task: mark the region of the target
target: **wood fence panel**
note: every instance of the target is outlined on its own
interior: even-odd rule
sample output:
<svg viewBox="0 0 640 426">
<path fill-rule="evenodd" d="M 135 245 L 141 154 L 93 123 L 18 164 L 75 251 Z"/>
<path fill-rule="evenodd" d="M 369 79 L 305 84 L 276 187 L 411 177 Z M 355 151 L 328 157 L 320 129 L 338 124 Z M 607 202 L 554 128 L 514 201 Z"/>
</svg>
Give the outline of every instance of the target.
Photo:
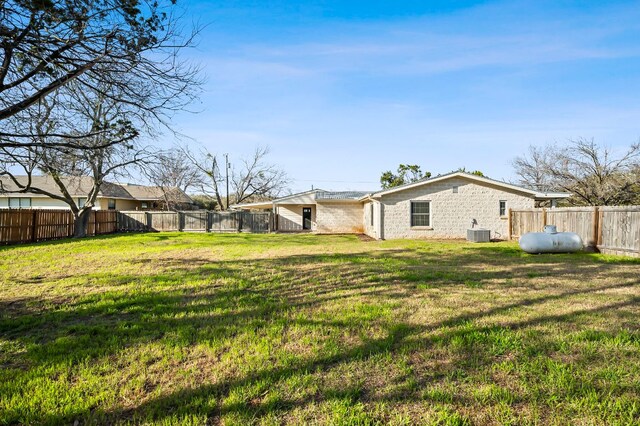
<svg viewBox="0 0 640 426">
<path fill-rule="evenodd" d="M 154 211 L 152 212 L 145 212 L 149 215 L 150 219 L 149 221 L 151 229 L 155 231 L 178 231 L 181 229 L 180 224 L 180 218 L 178 212 L 162 212 Z"/>
<path fill-rule="evenodd" d="M 239 216 L 240 212 L 209 212 L 209 230 L 212 232 L 239 232 L 240 228 Z"/>
<path fill-rule="evenodd" d="M 270 219 L 271 213 L 267 212 L 262 213 L 254 212 L 241 212 L 241 232 L 262 233 L 269 232 L 270 228 Z"/>
<path fill-rule="evenodd" d="M 598 248 L 602 253 L 609 254 L 614 254 L 640 257 L 640 206 L 625 206 L 621 207 L 600 207 L 599 223 L 600 233 Z"/>
<path fill-rule="evenodd" d="M 179 212 L 182 216 L 182 231 L 201 232 L 206 232 L 208 228 L 208 211 L 186 211 L 184 212 Z"/>
<path fill-rule="evenodd" d="M 56 239 L 65 238 L 73 236 L 74 230 L 74 218 L 73 213 L 69 210 L 51 210 L 44 209 L 40 210 L 34 210 L 35 214 L 35 235 L 33 239 L 35 241 L 42 241 L 52 239 Z"/>
<path fill-rule="evenodd" d="M 512 238 L 517 238 L 529 232 L 541 232 L 543 229 L 545 224 L 544 213 L 544 209 L 524 209 L 522 210 L 511 210 L 511 234 Z"/>
<path fill-rule="evenodd" d="M 575 208 L 556 208 L 546 210 L 546 223 L 557 227 L 558 232 L 572 232 L 578 234 L 586 246 L 594 248 L 597 244 L 597 235 L 594 233 L 597 219 L 594 214 L 598 209 L 595 207 L 577 207 Z"/>
<path fill-rule="evenodd" d="M 30 210 L 8 210 L 0 210 L 0 244 L 13 244 L 32 240 L 34 228 L 33 227 L 34 213 Z"/>
<path fill-rule="evenodd" d="M 146 212 L 134 211 L 118 211 L 117 214 L 117 228 L 119 232 L 143 232 L 149 230 L 148 225 Z"/>
</svg>

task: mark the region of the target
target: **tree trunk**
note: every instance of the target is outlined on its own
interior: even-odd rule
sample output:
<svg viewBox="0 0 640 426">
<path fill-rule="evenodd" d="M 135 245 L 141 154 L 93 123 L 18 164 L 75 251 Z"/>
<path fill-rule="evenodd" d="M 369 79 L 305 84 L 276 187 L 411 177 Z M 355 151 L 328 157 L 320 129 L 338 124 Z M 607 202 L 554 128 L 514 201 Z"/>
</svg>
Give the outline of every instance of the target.
<svg viewBox="0 0 640 426">
<path fill-rule="evenodd" d="M 74 238 L 81 238 L 87 236 L 89 221 L 91 215 L 92 209 L 88 208 L 89 209 L 82 209 L 74 219 Z"/>
</svg>

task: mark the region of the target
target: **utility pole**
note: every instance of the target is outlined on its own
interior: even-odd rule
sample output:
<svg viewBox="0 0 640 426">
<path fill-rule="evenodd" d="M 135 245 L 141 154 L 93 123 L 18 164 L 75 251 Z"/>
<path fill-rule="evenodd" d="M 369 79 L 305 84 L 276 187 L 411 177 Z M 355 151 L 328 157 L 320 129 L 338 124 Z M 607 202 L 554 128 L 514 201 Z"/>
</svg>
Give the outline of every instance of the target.
<svg viewBox="0 0 640 426">
<path fill-rule="evenodd" d="M 225 158 L 226 178 L 226 210 L 230 209 L 229 208 L 229 167 L 228 154 L 224 154 Z"/>
</svg>

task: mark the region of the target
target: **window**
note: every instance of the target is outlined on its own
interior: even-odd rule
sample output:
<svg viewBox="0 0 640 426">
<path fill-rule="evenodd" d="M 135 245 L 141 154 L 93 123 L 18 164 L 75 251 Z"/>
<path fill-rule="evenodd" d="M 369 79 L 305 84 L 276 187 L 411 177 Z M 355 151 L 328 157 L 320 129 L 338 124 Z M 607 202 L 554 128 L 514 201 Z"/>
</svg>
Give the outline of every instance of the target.
<svg viewBox="0 0 640 426">
<path fill-rule="evenodd" d="M 19 198 L 9 198 L 9 207 L 12 208 L 28 208 L 32 207 L 31 198 L 25 197 L 21 197 Z"/>
<path fill-rule="evenodd" d="M 506 203 L 508 203 L 504 200 L 500 200 L 499 203 L 499 212 L 500 216 L 506 216 Z"/>
<path fill-rule="evenodd" d="M 453 186 L 452 188 L 452 192 L 454 193 L 458 193 L 458 186 Z"/>
<path fill-rule="evenodd" d="M 430 226 L 430 201 L 411 201 L 411 227 L 423 226 L 427 227 Z"/>
<path fill-rule="evenodd" d="M 374 204 L 372 201 L 370 204 L 370 226 L 374 226 Z"/>
<path fill-rule="evenodd" d="M 108 202 L 108 209 L 111 210 L 115 210 L 116 208 L 116 200 L 114 199 L 109 199 Z"/>
<path fill-rule="evenodd" d="M 146 201 L 142 201 L 141 204 L 141 208 L 144 209 L 148 209 L 148 203 Z"/>
<path fill-rule="evenodd" d="M 77 207 L 81 209 L 82 208 L 84 207 L 87 199 L 84 197 L 82 197 L 77 199 Z"/>
</svg>

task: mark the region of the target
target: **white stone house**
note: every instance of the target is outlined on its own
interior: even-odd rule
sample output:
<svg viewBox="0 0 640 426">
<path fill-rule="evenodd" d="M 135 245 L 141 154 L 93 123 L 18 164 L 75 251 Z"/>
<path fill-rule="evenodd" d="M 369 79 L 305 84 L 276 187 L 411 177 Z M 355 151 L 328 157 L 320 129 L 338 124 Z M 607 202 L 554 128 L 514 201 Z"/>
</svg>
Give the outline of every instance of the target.
<svg viewBox="0 0 640 426">
<path fill-rule="evenodd" d="M 238 209 L 270 209 L 277 215 L 276 228 L 279 232 L 296 231 L 306 231 L 322 233 L 363 233 L 377 239 L 390 239 L 407 238 L 418 239 L 441 238 L 465 238 L 467 229 L 472 227 L 490 229 L 492 238 L 508 238 L 508 209 L 533 208 L 536 201 L 551 200 L 553 204 L 556 200 L 570 197 L 570 193 L 544 193 L 464 172 L 455 172 L 376 192 L 356 192 L 352 191 L 332 192 L 318 189 L 292 195 L 267 202 L 234 205 Z"/>
</svg>

